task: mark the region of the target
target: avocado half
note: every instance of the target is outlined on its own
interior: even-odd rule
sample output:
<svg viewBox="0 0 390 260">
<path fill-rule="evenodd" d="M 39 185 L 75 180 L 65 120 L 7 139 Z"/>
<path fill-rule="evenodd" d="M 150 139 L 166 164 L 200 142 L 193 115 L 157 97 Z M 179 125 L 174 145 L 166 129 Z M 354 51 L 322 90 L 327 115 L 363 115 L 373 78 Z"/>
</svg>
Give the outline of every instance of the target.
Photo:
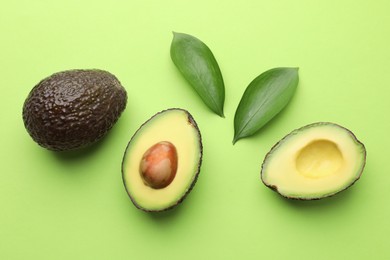
<svg viewBox="0 0 390 260">
<path fill-rule="evenodd" d="M 94 143 L 101 139 L 114 125 L 126 107 L 127 99 L 127 95 L 126 91 L 117 78 L 112 74 L 103 70 L 93 69 L 81 70 L 80 69 L 57 72 L 39 82 L 30 92 L 24 103 L 23 110 L 23 119 L 25 127 L 27 131 L 35 142 L 49 150 L 62 151 L 78 149 Z"/>
<path fill-rule="evenodd" d="M 325 198 L 336 194 L 346 189 L 355 183 L 360 177 L 363 171 L 366 160 L 366 151 L 365 147 L 356 137 L 351 131 L 337 124 L 326 122 L 320 122 L 311 124 L 295 130 L 286 136 L 275 145 L 265 157 L 261 170 L 261 180 L 265 185 L 286 198 L 304 200 L 311 200 Z"/>
<path fill-rule="evenodd" d="M 202 161 L 202 143 L 201 134 L 196 122 L 190 113 L 184 109 L 172 108 L 157 113 L 148 120 L 138 129 L 129 142 L 125 151 L 122 163 L 122 175 L 125 188 L 131 200 L 136 207 L 144 211 L 151 212 L 156 212 L 168 210 L 173 208 L 182 202 L 192 189 L 196 182 L 199 174 Z"/>
</svg>

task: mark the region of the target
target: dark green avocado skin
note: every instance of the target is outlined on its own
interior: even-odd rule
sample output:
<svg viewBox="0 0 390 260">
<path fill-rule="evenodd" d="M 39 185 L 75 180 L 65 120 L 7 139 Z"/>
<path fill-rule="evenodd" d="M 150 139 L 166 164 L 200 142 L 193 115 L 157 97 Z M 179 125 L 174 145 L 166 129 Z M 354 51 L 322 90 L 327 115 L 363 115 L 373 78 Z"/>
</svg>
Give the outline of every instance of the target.
<svg viewBox="0 0 390 260">
<path fill-rule="evenodd" d="M 44 79 L 33 88 L 25 101 L 23 108 L 23 119 L 26 129 L 35 142 L 44 147 L 50 150 L 57 151 L 73 150 L 87 146 L 99 140 L 110 130 L 126 107 L 127 99 L 127 93 L 117 78 L 109 72 L 95 69 L 88 70 L 69 70 L 56 73 Z"/>
</svg>

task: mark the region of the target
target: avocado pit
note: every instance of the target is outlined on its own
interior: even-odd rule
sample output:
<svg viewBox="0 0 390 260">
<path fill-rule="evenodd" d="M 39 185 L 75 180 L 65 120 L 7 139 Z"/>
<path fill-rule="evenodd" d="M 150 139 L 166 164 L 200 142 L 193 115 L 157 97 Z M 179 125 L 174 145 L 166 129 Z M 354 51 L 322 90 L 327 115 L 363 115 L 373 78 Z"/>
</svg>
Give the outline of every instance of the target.
<svg viewBox="0 0 390 260">
<path fill-rule="evenodd" d="M 176 147 L 171 143 L 167 141 L 163 141 L 155 144 L 148 149 L 144 154 L 141 160 L 139 169 L 141 177 L 146 185 L 154 189 L 161 189 L 166 187 L 172 182 L 176 175 L 178 162 L 178 159 Z"/>
</svg>

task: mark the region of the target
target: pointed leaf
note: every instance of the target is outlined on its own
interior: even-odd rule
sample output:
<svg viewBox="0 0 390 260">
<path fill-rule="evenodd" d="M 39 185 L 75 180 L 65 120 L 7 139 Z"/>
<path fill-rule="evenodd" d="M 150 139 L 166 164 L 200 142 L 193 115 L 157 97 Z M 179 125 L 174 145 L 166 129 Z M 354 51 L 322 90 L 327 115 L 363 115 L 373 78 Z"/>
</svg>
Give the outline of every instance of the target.
<svg viewBox="0 0 390 260">
<path fill-rule="evenodd" d="M 298 68 L 274 68 L 263 73 L 256 78 L 250 83 L 245 91 L 236 111 L 234 122 L 234 128 L 235 132 L 234 137 L 233 144 L 240 139 L 254 134 L 282 110 L 288 103 L 294 94 L 299 81 Z"/>
<path fill-rule="evenodd" d="M 206 105 L 215 113 L 222 117 L 224 116 L 223 111 L 225 92 L 224 84 L 221 72 L 217 62 L 211 50 L 200 40 L 190 35 L 181 33 L 174 33 L 174 37 L 171 44 L 170 54 L 173 62 L 184 77 L 196 91 Z"/>
</svg>

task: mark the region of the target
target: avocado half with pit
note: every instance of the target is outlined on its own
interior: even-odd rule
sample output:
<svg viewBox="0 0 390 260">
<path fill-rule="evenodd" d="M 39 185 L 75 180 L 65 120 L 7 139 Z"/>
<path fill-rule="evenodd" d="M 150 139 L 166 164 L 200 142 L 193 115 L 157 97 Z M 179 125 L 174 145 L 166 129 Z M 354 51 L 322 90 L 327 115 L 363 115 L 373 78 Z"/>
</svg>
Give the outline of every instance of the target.
<svg viewBox="0 0 390 260">
<path fill-rule="evenodd" d="M 360 177 L 363 171 L 366 160 L 366 151 L 365 147 L 356 137 L 351 131 L 337 124 L 326 122 L 320 122 L 305 126 L 292 132 L 286 136 L 275 145 L 266 156 L 263 162 L 261 172 L 261 179 L 265 185 L 285 197 L 292 199 L 308 200 L 319 199 L 331 196 L 346 189 L 356 182 Z"/>
<path fill-rule="evenodd" d="M 181 203 L 192 189 L 196 182 L 200 170 L 202 159 L 202 146 L 201 135 L 197 124 L 192 116 L 188 111 L 177 108 L 162 111 L 153 116 L 140 127 L 133 136 L 127 146 L 122 163 L 122 173 L 124 185 L 129 196 L 135 206 L 142 210 L 152 212 L 162 211 L 171 209 Z"/>
</svg>

